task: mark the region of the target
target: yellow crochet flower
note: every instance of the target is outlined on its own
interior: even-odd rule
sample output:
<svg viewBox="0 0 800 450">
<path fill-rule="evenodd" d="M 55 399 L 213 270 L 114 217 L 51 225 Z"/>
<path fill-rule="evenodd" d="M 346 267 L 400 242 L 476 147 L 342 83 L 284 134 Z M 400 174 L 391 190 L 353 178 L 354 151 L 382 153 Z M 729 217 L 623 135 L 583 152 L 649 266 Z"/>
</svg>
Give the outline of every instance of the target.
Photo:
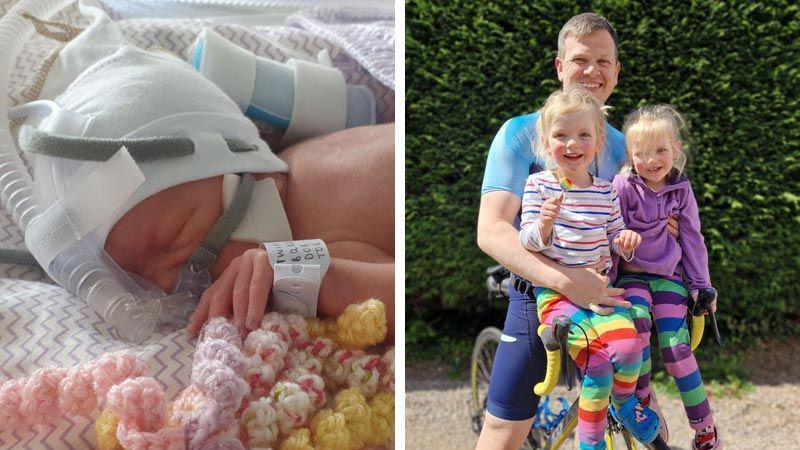
<svg viewBox="0 0 800 450">
<path fill-rule="evenodd" d="M 327 409 L 319 411 L 312 422 L 312 427 L 314 434 L 314 439 L 317 450 L 340 450 L 348 448 L 350 437 L 350 433 L 346 426 L 346 420 L 344 414 Z"/>
<path fill-rule="evenodd" d="M 100 450 L 123 450 L 123 448 L 117 439 L 116 434 L 119 419 L 110 409 L 105 409 L 95 422 L 95 430 L 97 438 L 97 445 Z"/>
<path fill-rule="evenodd" d="M 337 323 L 332 320 L 328 320 L 312 318 L 307 320 L 308 333 L 310 340 L 319 337 L 324 337 L 332 340 L 336 340 L 337 330 Z"/>
<path fill-rule="evenodd" d="M 381 342 L 385 339 L 387 331 L 387 324 L 384 304 L 375 299 L 370 299 L 361 303 L 349 305 L 341 316 L 337 320 L 338 329 L 337 336 L 339 344 L 346 348 L 357 349 L 362 349 Z"/>
<path fill-rule="evenodd" d="M 280 445 L 280 450 L 315 450 L 313 445 L 311 443 L 311 439 L 310 430 L 307 428 L 300 428 L 292 431 L 284 442 Z"/>
<path fill-rule="evenodd" d="M 371 410 L 363 393 L 358 388 L 350 388 L 340 392 L 335 398 L 336 412 L 344 414 L 346 421 L 346 425 L 350 433 L 350 443 L 348 448 L 353 449 L 359 449 L 363 447 L 371 432 Z"/>
<path fill-rule="evenodd" d="M 371 444 L 382 445 L 391 441 L 394 437 L 394 393 L 390 392 L 383 392 L 376 394 L 373 398 L 370 406 L 371 410 L 371 432 L 367 442 Z"/>
</svg>

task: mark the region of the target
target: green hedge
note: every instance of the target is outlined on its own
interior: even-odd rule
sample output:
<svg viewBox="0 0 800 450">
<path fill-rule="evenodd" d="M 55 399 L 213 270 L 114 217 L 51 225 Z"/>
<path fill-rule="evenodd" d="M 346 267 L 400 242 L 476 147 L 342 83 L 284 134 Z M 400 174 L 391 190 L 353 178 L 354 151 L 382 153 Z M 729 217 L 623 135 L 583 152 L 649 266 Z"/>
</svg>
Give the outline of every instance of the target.
<svg viewBox="0 0 800 450">
<path fill-rule="evenodd" d="M 558 30 L 570 16 L 591 9 L 609 18 L 618 30 L 622 68 L 617 89 L 608 102 L 612 107 L 610 122 L 619 127 L 626 113 L 645 103 L 670 102 L 684 113 L 689 122 L 693 152 L 687 169 L 696 193 L 709 252 L 712 280 L 719 290 L 723 331 L 733 338 L 775 336 L 800 330 L 800 137 L 800 7 L 792 0 L 762 3 L 707 1 L 635 1 L 569 2 L 517 0 L 492 4 L 470 1 L 411 1 L 406 4 L 406 306 L 409 323 L 478 314 L 487 308 L 483 270 L 493 262 L 477 248 L 475 228 L 485 159 L 492 137 L 506 119 L 532 111 L 559 85 L 553 65 Z"/>
</svg>

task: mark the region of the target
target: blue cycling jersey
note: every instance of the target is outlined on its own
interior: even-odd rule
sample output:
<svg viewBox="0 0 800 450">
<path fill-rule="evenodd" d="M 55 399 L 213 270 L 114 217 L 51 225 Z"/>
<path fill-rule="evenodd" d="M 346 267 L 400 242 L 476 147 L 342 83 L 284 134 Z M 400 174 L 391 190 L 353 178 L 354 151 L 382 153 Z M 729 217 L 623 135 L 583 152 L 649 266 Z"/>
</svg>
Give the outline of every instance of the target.
<svg viewBox="0 0 800 450">
<path fill-rule="evenodd" d="M 481 194 L 498 190 L 507 191 L 513 193 L 521 198 L 526 180 L 529 174 L 541 171 L 544 165 L 534 154 L 532 144 L 536 138 L 536 131 L 535 127 L 539 114 L 535 113 L 515 117 L 505 122 L 494 138 L 489 151 L 483 182 Z M 598 161 L 599 169 L 599 175 L 595 170 L 594 165 L 590 165 L 590 173 L 606 180 L 612 180 L 626 162 L 624 134 L 606 122 L 606 140 L 604 149 Z"/>
</svg>

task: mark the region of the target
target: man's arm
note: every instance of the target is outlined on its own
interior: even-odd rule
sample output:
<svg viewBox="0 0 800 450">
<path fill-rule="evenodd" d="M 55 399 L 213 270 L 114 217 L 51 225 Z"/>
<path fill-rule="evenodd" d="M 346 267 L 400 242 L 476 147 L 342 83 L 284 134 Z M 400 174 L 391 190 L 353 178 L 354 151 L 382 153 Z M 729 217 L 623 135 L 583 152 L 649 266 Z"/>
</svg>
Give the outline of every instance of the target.
<svg viewBox="0 0 800 450">
<path fill-rule="evenodd" d="M 520 198 L 515 194 L 504 191 L 494 191 L 482 194 L 478 220 L 477 240 L 479 246 L 485 253 L 510 270 L 537 285 L 547 287 L 565 295 L 575 304 L 584 308 L 589 308 L 599 313 L 611 313 L 611 308 L 603 308 L 598 305 L 630 307 L 630 303 L 612 297 L 624 294 L 624 290 L 607 287 L 609 279 L 590 268 L 569 268 L 562 266 L 542 255 L 529 252 L 520 244 L 518 232 L 513 224 L 521 203 Z"/>
</svg>

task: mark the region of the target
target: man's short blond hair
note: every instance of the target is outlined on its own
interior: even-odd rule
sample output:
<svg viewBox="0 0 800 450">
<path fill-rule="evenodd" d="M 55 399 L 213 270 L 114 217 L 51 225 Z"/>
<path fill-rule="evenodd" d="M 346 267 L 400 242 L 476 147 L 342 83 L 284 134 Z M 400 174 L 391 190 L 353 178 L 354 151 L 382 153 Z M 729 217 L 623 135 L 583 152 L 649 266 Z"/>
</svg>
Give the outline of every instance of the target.
<svg viewBox="0 0 800 450">
<path fill-rule="evenodd" d="M 618 41 L 616 31 L 607 19 L 595 13 L 583 13 L 572 17 L 567 21 L 559 32 L 558 41 L 558 56 L 563 59 L 564 55 L 566 38 L 571 36 L 578 37 L 586 36 L 598 30 L 606 30 L 611 36 L 614 43 L 615 51 L 615 58 L 618 58 Z"/>
</svg>

